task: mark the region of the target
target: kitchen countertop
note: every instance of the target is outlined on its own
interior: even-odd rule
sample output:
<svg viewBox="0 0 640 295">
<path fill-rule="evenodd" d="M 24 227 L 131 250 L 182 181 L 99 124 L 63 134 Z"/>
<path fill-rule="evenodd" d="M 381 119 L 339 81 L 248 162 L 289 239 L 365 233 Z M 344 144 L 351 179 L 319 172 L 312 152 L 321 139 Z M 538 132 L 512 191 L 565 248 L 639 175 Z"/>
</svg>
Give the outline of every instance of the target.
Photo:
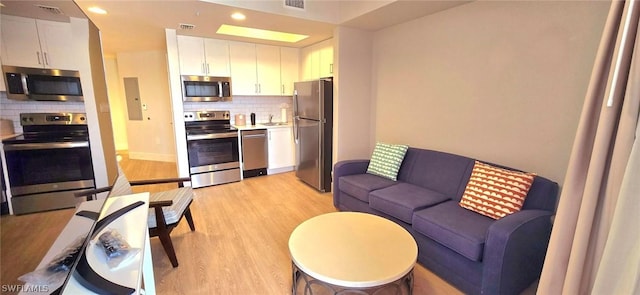
<svg viewBox="0 0 640 295">
<path fill-rule="evenodd" d="M 231 125 L 236 128 L 240 131 L 245 130 L 267 129 L 272 128 L 283 128 L 292 127 L 292 123 L 288 122 L 287 124 L 283 125 L 264 125 L 260 123 L 258 123 L 255 125 L 249 125 L 251 124 L 243 125 Z"/>
</svg>

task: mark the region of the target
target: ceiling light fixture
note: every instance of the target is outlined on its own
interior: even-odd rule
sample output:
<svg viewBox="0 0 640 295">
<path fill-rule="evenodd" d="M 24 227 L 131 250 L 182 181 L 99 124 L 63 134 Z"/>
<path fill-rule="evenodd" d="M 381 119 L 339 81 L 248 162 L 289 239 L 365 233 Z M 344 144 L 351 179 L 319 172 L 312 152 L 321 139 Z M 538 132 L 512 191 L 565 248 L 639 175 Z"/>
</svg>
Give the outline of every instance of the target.
<svg viewBox="0 0 640 295">
<path fill-rule="evenodd" d="M 88 11 L 98 14 L 107 14 L 107 11 L 101 8 L 97 7 L 93 6 L 95 7 L 92 7 L 88 8 Z"/>
<path fill-rule="evenodd" d="M 307 35 L 296 34 L 290 33 L 259 29 L 237 26 L 223 24 L 219 28 L 216 33 L 221 34 L 235 36 L 268 40 L 285 42 L 294 43 L 304 39 L 308 37 Z"/>
<path fill-rule="evenodd" d="M 243 14 L 239 12 L 236 12 L 231 15 L 232 18 L 236 20 L 245 20 L 246 18 L 247 17 Z"/>
</svg>

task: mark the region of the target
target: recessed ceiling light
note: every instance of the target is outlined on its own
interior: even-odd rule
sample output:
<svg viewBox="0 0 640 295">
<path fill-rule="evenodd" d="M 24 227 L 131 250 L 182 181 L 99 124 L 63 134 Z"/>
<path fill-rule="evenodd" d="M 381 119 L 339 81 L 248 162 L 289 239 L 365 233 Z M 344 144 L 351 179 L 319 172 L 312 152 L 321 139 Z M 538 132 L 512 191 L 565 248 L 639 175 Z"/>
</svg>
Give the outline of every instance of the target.
<svg viewBox="0 0 640 295">
<path fill-rule="evenodd" d="M 107 11 L 101 8 L 97 7 L 93 6 L 95 7 L 92 7 L 88 8 L 89 11 L 97 14 L 107 14 Z"/>
<path fill-rule="evenodd" d="M 217 31 L 218 34 L 220 34 L 252 38 L 293 43 L 297 42 L 304 39 L 308 37 L 307 35 L 296 34 L 290 33 L 267 30 L 237 26 L 222 24 Z"/>
<path fill-rule="evenodd" d="M 236 20 L 245 20 L 246 18 L 247 17 L 243 14 L 239 12 L 236 12 L 231 15 L 232 18 Z"/>
</svg>

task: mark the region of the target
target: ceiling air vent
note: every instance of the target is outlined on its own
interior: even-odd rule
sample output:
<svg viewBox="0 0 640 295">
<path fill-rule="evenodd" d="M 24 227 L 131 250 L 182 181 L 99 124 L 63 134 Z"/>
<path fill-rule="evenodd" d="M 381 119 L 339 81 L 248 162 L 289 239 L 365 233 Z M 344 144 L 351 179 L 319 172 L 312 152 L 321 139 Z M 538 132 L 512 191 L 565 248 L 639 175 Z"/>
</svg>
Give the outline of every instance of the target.
<svg viewBox="0 0 640 295">
<path fill-rule="evenodd" d="M 285 6 L 294 8 L 303 9 L 304 11 L 304 0 L 285 0 Z"/>
<path fill-rule="evenodd" d="M 37 5 L 35 6 L 47 12 L 56 15 L 60 15 L 64 13 L 57 7 L 41 5 Z"/>
<path fill-rule="evenodd" d="M 185 30 L 191 30 L 195 28 L 195 25 L 191 24 L 180 23 L 179 26 L 180 29 Z"/>
</svg>

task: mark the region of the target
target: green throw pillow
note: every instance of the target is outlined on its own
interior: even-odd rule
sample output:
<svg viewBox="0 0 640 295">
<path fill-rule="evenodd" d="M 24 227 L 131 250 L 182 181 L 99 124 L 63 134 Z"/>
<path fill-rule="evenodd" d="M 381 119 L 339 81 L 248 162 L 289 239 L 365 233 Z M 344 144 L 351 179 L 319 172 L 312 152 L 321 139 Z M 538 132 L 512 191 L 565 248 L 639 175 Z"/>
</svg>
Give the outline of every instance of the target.
<svg viewBox="0 0 640 295">
<path fill-rule="evenodd" d="M 407 145 L 396 145 L 377 142 L 375 147 L 367 170 L 367 173 L 376 175 L 396 181 L 398 173 L 408 147 Z"/>
</svg>

